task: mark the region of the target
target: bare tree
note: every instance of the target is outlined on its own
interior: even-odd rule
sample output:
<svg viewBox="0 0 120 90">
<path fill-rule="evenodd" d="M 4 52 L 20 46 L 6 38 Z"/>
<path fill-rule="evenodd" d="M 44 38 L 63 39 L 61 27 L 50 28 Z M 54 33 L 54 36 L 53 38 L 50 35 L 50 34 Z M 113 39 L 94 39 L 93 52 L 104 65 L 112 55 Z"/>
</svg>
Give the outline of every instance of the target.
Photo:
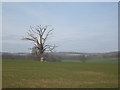
<svg viewBox="0 0 120 90">
<path fill-rule="evenodd" d="M 46 44 L 47 40 L 49 39 L 51 34 L 52 34 L 53 29 L 48 30 L 48 25 L 44 26 L 38 25 L 40 26 L 32 27 L 30 25 L 30 29 L 27 33 L 28 35 L 29 36 L 22 39 L 24 40 L 28 40 L 33 42 L 34 44 L 34 48 L 38 49 L 40 58 L 40 61 L 43 62 L 45 61 L 45 59 L 44 55 L 45 51 L 51 51 L 52 52 L 55 48 L 56 46 Z"/>
</svg>

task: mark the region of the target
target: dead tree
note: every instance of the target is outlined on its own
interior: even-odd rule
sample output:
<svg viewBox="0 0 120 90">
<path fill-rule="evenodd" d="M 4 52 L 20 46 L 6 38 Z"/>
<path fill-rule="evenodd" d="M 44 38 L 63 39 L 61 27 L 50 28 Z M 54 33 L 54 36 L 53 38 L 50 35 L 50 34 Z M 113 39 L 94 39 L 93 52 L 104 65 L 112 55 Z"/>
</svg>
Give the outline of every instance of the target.
<svg viewBox="0 0 120 90">
<path fill-rule="evenodd" d="M 45 51 L 53 51 L 54 50 L 56 46 L 46 44 L 47 40 L 51 37 L 49 37 L 52 33 L 53 29 L 48 30 L 48 25 L 44 26 L 38 25 L 40 26 L 32 27 L 30 25 L 30 30 L 27 32 L 28 36 L 29 37 L 25 37 L 21 40 L 28 40 L 33 42 L 34 44 L 34 46 L 37 50 L 38 48 L 40 59 L 40 61 L 43 62 L 45 61 L 45 59 L 44 55 Z"/>
</svg>

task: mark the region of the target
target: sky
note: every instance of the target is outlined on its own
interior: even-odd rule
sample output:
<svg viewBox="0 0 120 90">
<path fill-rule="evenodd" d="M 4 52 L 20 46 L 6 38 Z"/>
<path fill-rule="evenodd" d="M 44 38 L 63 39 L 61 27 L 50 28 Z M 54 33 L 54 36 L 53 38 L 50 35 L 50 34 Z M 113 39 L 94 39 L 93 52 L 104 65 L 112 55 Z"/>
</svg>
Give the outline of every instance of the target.
<svg viewBox="0 0 120 90">
<path fill-rule="evenodd" d="M 60 52 L 79 52 L 96 53 L 109 52 L 114 51 L 118 51 L 118 3 L 116 2 L 3 2 L 2 5 L 2 51 L 5 52 L 9 52 L 13 53 L 24 52 L 30 53 L 32 51 L 28 49 L 33 47 L 33 43 L 29 41 L 20 40 L 28 34 L 26 33 L 30 28 L 30 26 L 43 25 L 50 25 L 49 28 L 54 28 L 53 35 L 53 37 L 49 39 L 48 44 L 50 44 L 58 46 L 55 50 L 55 51 Z"/>
</svg>

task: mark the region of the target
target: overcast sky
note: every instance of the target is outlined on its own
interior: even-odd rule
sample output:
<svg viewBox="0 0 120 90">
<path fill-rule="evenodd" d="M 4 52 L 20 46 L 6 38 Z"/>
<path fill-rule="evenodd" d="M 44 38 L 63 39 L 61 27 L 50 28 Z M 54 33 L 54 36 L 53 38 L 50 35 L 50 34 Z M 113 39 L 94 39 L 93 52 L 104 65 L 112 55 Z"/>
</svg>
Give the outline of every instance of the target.
<svg viewBox="0 0 120 90">
<path fill-rule="evenodd" d="M 41 25 L 50 25 L 49 29 L 50 28 L 54 28 L 53 37 L 47 42 L 50 44 L 55 44 L 58 46 L 55 51 L 60 51 L 73 52 L 71 51 L 78 52 L 90 52 L 88 53 L 102 52 L 117 51 L 118 49 L 118 3 L 116 2 L 64 2 L 55 2 L 44 2 L 46 3 L 39 2 L 35 3 L 31 2 L 25 3 L 20 3 L 16 2 L 18 3 L 2 3 L 2 21 L 3 27 L 2 38 L 3 52 L 30 52 L 29 48 L 33 47 L 33 43 L 26 41 L 21 40 L 21 37 L 22 38 L 28 34 L 26 33 L 29 29 L 30 25 L 32 26 Z"/>
</svg>

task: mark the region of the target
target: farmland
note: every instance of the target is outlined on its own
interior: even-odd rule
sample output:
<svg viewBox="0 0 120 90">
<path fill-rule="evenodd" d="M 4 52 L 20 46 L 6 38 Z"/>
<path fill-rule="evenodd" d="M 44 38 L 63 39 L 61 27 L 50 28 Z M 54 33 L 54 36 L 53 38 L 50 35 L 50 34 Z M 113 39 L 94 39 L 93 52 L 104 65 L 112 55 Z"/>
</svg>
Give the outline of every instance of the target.
<svg viewBox="0 0 120 90">
<path fill-rule="evenodd" d="M 117 64 L 118 63 L 118 59 L 116 58 L 110 58 L 106 59 L 102 58 L 104 59 L 96 59 L 90 60 L 86 60 L 86 63 L 106 63 Z M 80 60 L 62 60 L 62 62 L 83 62 Z"/>
<path fill-rule="evenodd" d="M 21 60 L 3 60 L 3 71 L 2 80 L 3 80 L 2 84 L 3 88 L 117 88 L 118 86 L 118 64 L 116 63 L 89 63 L 71 62 L 49 62 L 41 63 L 37 61 Z"/>
</svg>

